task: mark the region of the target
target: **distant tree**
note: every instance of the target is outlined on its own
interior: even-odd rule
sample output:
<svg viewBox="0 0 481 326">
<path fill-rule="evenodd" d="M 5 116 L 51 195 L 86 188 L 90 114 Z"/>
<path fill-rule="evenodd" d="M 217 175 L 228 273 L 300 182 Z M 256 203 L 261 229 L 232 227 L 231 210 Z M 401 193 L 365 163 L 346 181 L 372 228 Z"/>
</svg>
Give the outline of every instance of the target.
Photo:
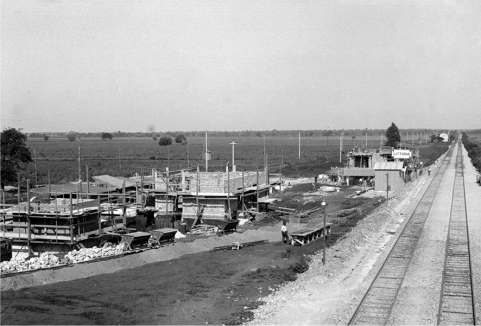
<svg viewBox="0 0 481 326">
<path fill-rule="evenodd" d="M 44 134 L 43 137 L 44 141 L 48 141 L 49 140 L 49 136 L 46 134 Z"/>
<path fill-rule="evenodd" d="M 401 140 L 400 134 L 397 126 L 392 122 L 391 126 L 387 129 L 385 134 L 386 140 L 385 145 L 388 146 L 393 147 L 397 147 L 399 144 Z"/>
<path fill-rule="evenodd" d="M 161 146 L 167 146 L 172 144 L 172 138 L 168 136 L 164 136 L 159 139 L 158 144 Z"/>
<path fill-rule="evenodd" d="M 155 141 L 157 141 L 157 135 L 152 135 L 152 139 Z"/>
<path fill-rule="evenodd" d="M 72 142 L 76 140 L 77 138 L 77 134 L 74 132 L 69 132 L 67 135 L 67 139 Z"/>
<path fill-rule="evenodd" d="M 438 135 L 431 135 L 430 139 L 431 141 L 431 143 L 438 143 L 443 141 L 443 138 Z"/>
<path fill-rule="evenodd" d="M 24 167 L 24 165 L 32 161 L 31 153 L 26 144 L 27 136 L 14 128 L 10 128 L 2 131 L 0 138 L 1 138 L 1 188 L 3 189 L 4 185 L 16 181 L 18 171 Z"/>
<path fill-rule="evenodd" d="M 175 137 L 175 142 L 178 143 L 183 144 L 183 145 L 187 144 L 187 138 L 182 134 L 180 134 Z"/>
<path fill-rule="evenodd" d="M 106 140 L 112 140 L 113 138 L 113 137 L 111 133 L 103 132 L 102 131 L 101 138 L 101 139 L 105 141 Z"/>
</svg>

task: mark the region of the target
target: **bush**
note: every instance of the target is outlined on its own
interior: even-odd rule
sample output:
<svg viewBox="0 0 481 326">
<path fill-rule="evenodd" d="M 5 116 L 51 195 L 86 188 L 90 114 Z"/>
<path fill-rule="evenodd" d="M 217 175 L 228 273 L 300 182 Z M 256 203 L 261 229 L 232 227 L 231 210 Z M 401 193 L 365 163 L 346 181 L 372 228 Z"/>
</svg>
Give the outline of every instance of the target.
<svg viewBox="0 0 481 326">
<path fill-rule="evenodd" d="M 44 141 L 48 141 L 49 140 L 49 136 L 45 134 L 43 136 Z"/>
<path fill-rule="evenodd" d="M 69 132 L 67 135 L 67 139 L 72 142 L 76 140 L 77 136 L 76 133 L 72 132 Z"/>
<path fill-rule="evenodd" d="M 104 131 L 101 135 L 101 139 L 104 140 L 112 140 L 113 138 L 112 134 L 105 132 Z"/>
<path fill-rule="evenodd" d="M 181 144 L 187 144 L 187 138 L 182 134 L 180 134 L 175 137 L 175 142 Z"/>
<path fill-rule="evenodd" d="M 172 138 L 167 136 L 166 136 L 159 138 L 158 144 L 161 146 L 167 146 L 172 144 Z"/>
</svg>

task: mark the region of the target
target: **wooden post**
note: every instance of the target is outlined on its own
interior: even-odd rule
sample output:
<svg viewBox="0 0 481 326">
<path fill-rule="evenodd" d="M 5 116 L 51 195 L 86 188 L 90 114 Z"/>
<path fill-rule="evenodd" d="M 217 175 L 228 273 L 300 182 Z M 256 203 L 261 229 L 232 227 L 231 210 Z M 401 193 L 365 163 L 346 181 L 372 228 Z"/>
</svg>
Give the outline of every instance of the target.
<svg viewBox="0 0 481 326">
<path fill-rule="evenodd" d="M 196 201 L 197 211 L 196 215 L 197 217 L 200 211 L 199 206 L 199 198 L 200 182 L 199 169 L 200 169 L 198 164 L 197 166 L 196 181 Z"/>
<path fill-rule="evenodd" d="M 100 235 L 102 233 L 101 220 L 101 203 L 100 194 L 98 194 L 97 202 L 98 206 L 98 234 Z"/>
<path fill-rule="evenodd" d="M 86 174 L 87 188 L 87 193 L 90 193 L 90 189 L 89 174 L 88 164 L 86 164 L 85 167 Z"/>
<path fill-rule="evenodd" d="M 322 261 L 324 266 L 326 262 L 326 249 L 327 243 L 326 239 L 327 233 L 326 227 L 327 223 L 327 203 L 324 201 L 323 200 L 324 205 L 323 224 L 323 256 Z"/>
<path fill-rule="evenodd" d="M 166 215 L 167 215 L 169 211 L 168 209 L 169 191 L 169 169 L 167 166 L 166 171 L 166 194 L 165 198 L 166 208 Z"/>
<path fill-rule="evenodd" d="M 125 180 L 124 180 L 122 185 L 123 201 L 123 218 L 122 220 L 125 228 L 127 227 L 126 220 L 126 193 Z"/>
<path fill-rule="evenodd" d="M 71 244 L 72 246 L 74 242 L 73 227 L 73 209 L 72 194 L 70 191 L 70 210 L 69 219 L 70 223 L 69 227 L 70 231 Z"/>
<path fill-rule="evenodd" d="M 366 127 L 365 134 L 365 147 L 367 150 L 368 145 L 367 134 L 367 129 Z"/>
<path fill-rule="evenodd" d="M 259 171 L 257 166 L 256 168 L 256 209 L 258 213 L 259 211 Z"/>
<path fill-rule="evenodd" d="M 229 220 L 231 217 L 231 213 L 230 196 L 230 174 L 228 166 L 228 162 L 227 164 L 227 196 L 228 212 Z"/>
<path fill-rule="evenodd" d="M 390 174 L 386 173 L 386 199 L 388 202 L 389 198 L 389 175 Z"/>
<path fill-rule="evenodd" d="M 298 137 L 298 160 L 300 160 L 301 156 L 301 133 L 299 130 Z"/>
<path fill-rule="evenodd" d="M 242 198 L 241 202 L 242 206 L 241 205 L 243 212 L 245 208 L 245 186 L 244 175 L 244 171 L 242 171 Z"/>
<path fill-rule="evenodd" d="M 17 173 L 17 188 L 18 186 L 17 193 L 17 197 L 18 211 L 20 212 L 21 193 L 20 186 L 21 188 L 20 179 L 20 175 L 21 174 Z"/>
<path fill-rule="evenodd" d="M 282 190 L 282 177 L 283 161 L 283 150 L 281 153 L 281 158 L 280 173 L 280 186 L 279 188 L 281 192 Z"/>
<path fill-rule="evenodd" d="M 37 162 L 37 158 L 36 151 L 37 150 L 33 149 L 34 159 L 34 164 L 35 180 L 35 187 L 38 187 L 38 179 Z"/>
<path fill-rule="evenodd" d="M 205 171 L 208 172 L 208 150 L 207 135 L 207 131 L 205 134 Z"/>
<path fill-rule="evenodd" d="M 47 172 L 48 183 L 48 187 L 49 199 L 51 195 L 51 181 L 50 174 L 50 170 L 49 168 Z"/>
<path fill-rule="evenodd" d="M 343 143 L 343 130 L 340 135 L 340 145 L 339 158 L 339 162 L 340 164 L 342 163 L 342 159 Z"/>
<path fill-rule="evenodd" d="M 28 179 L 26 180 L 27 184 L 27 190 L 26 188 L 27 194 L 26 212 L 27 222 L 27 233 L 28 239 L 27 237 L 28 254 L 29 258 L 32 254 L 31 245 L 31 229 L 30 210 L 30 180 Z"/>
<path fill-rule="evenodd" d="M 82 184 L 81 167 L 81 153 L 80 142 L 80 138 L 78 138 L 78 180 L 79 184 L 78 188 L 78 192 L 82 192 Z M 78 200 L 78 197 L 77 198 Z"/>
</svg>

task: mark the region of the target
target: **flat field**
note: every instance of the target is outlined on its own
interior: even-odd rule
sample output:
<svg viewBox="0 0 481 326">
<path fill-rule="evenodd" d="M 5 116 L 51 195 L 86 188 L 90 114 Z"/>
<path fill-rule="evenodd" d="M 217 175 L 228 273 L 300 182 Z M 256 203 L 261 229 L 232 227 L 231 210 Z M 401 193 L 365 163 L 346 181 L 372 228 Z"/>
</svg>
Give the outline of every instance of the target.
<svg viewBox="0 0 481 326">
<path fill-rule="evenodd" d="M 52 183 L 73 181 L 78 178 L 78 150 L 80 145 L 81 168 L 82 178 L 85 178 L 85 168 L 88 164 L 89 176 L 104 174 L 129 176 L 142 171 L 146 174 L 151 168 L 176 170 L 189 167 L 194 169 L 198 164 L 203 171 L 205 164 L 202 156 L 205 146 L 204 137 L 188 137 L 188 145 L 175 144 L 168 146 L 160 146 L 152 138 L 142 137 L 117 137 L 112 140 L 104 141 L 98 138 L 83 138 L 78 142 L 52 138 L 47 141 L 37 138 L 29 138 L 28 143 L 36 159 L 38 184 L 46 184 L 48 180 L 47 176 L 49 172 Z M 339 136 L 302 137 L 301 142 L 301 155 L 299 160 L 298 138 L 286 136 L 271 136 L 265 138 L 265 147 L 268 158 L 268 164 L 271 172 L 280 172 L 281 161 L 283 174 L 289 176 L 303 176 L 310 177 L 323 172 L 334 166 L 339 166 Z M 231 161 L 232 147 L 229 143 L 235 140 L 235 163 L 239 170 L 255 170 L 257 166 L 262 170 L 264 162 L 264 137 L 244 136 L 235 139 L 223 136 L 214 136 L 208 138 L 208 146 L 213 158 L 209 163 L 209 170 L 224 170 L 227 163 Z M 419 144 L 422 158 L 427 165 L 447 148 L 445 144 Z M 365 146 L 365 137 L 344 137 L 344 153 L 356 146 Z M 380 140 L 379 135 L 367 136 L 368 148 L 379 148 Z M 26 168 L 25 175 L 35 183 L 35 164 L 33 163 Z"/>
</svg>

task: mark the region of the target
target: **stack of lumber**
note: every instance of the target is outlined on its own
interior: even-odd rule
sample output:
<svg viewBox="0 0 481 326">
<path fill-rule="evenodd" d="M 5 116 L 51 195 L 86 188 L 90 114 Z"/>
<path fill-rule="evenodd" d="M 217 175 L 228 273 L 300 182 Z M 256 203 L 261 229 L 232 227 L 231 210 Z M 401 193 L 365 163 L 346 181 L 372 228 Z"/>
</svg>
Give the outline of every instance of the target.
<svg viewBox="0 0 481 326">
<path fill-rule="evenodd" d="M 220 229 L 216 226 L 204 224 L 198 224 L 200 225 L 193 226 L 191 229 L 190 234 L 196 234 L 207 235 L 216 234 L 219 230 Z"/>
</svg>

